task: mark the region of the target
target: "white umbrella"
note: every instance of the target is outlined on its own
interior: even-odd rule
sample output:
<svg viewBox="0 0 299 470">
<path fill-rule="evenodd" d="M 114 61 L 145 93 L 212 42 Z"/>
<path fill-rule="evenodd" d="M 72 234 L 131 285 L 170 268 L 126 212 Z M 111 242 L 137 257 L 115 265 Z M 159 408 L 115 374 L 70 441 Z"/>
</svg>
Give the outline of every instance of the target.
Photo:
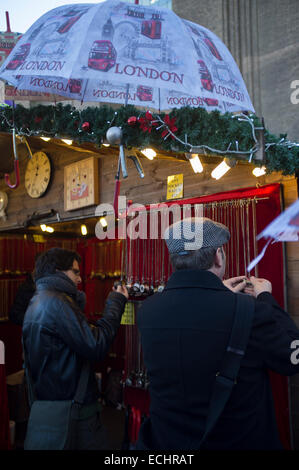
<svg viewBox="0 0 299 470">
<path fill-rule="evenodd" d="M 299 241 L 299 199 L 298 199 L 282 213 L 278 216 L 258 235 L 257 239 L 266 238 L 271 238 L 277 241 Z"/>
<path fill-rule="evenodd" d="M 77 4 L 61 6 L 48 12 L 36 21 L 22 37 L 0 69 L 0 78 L 12 84 L 19 89 L 23 89 L 57 94 L 71 99 L 128 104 L 162 110 L 187 106 L 226 111 L 255 111 L 240 72 L 231 54 L 219 38 L 206 28 L 181 18 L 169 9 L 141 6 L 113 0 L 97 4 Z"/>
<path fill-rule="evenodd" d="M 251 262 L 247 268 L 247 271 L 250 272 L 260 261 L 263 257 L 270 243 L 280 242 L 284 242 L 299 241 L 299 198 L 294 203 L 267 225 L 263 230 L 257 237 L 257 241 L 263 238 L 268 239 L 266 244 L 260 254 Z"/>
</svg>

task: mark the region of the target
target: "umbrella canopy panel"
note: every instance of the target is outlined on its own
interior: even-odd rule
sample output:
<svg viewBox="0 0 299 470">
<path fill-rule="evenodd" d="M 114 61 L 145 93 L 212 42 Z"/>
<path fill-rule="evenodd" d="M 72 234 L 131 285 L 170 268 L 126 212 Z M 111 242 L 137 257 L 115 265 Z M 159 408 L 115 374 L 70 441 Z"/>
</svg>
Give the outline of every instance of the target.
<svg viewBox="0 0 299 470">
<path fill-rule="evenodd" d="M 162 110 L 187 106 L 226 111 L 255 111 L 238 67 L 228 49 L 216 35 L 204 27 L 180 18 L 172 10 L 130 4 L 116 0 L 110 0 L 99 4 L 76 4 L 62 6 L 50 11 L 37 20 L 22 37 L 0 69 L 0 78 L 21 89 L 52 93 L 73 99 L 115 103 L 127 103 Z"/>
</svg>

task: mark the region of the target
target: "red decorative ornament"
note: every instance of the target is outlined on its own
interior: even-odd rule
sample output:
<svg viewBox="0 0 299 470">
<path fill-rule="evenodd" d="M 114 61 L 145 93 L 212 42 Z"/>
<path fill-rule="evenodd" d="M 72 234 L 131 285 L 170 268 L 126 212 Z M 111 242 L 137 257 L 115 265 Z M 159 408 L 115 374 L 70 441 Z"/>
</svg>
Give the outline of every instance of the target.
<svg viewBox="0 0 299 470">
<path fill-rule="evenodd" d="M 128 125 L 132 127 L 136 125 L 138 121 L 138 118 L 136 116 L 132 116 L 128 118 L 127 123 L 130 124 Z"/>
<path fill-rule="evenodd" d="M 42 121 L 42 117 L 38 116 L 37 115 L 34 119 L 34 121 L 37 125 L 38 124 Z"/>
<path fill-rule="evenodd" d="M 166 139 L 170 134 L 172 139 L 176 139 L 175 138 L 169 131 L 170 131 L 174 134 L 178 129 L 175 125 L 176 121 L 176 118 L 175 117 L 171 119 L 170 119 L 169 115 L 166 115 L 164 119 L 164 123 L 166 124 L 167 128 L 162 132 L 161 136 L 165 138 Z"/>
<path fill-rule="evenodd" d="M 88 130 L 89 132 L 90 127 L 90 123 L 88 122 L 84 122 L 81 127 L 82 127 L 82 130 L 87 132 Z"/>
<path fill-rule="evenodd" d="M 158 122 L 156 119 L 155 121 L 152 115 L 148 110 L 145 115 L 145 117 L 141 117 L 139 118 L 140 128 L 141 128 L 143 132 L 147 132 L 151 133 L 153 127 L 157 126 Z"/>
</svg>

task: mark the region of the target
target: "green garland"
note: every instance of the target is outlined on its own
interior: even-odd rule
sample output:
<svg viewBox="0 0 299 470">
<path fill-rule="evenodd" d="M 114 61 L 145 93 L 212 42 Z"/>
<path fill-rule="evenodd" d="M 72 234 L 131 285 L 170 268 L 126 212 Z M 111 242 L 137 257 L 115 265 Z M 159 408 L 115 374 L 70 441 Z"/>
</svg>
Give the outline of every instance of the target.
<svg viewBox="0 0 299 470">
<path fill-rule="evenodd" d="M 241 121 L 230 113 L 221 114 L 217 111 L 208 112 L 202 108 L 191 108 L 187 107 L 173 110 L 169 113 L 169 120 L 174 119 L 173 133 L 175 139 L 169 134 L 162 136 L 163 131 L 168 128 L 163 124 L 166 114 L 159 114 L 153 113 L 153 121 L 148 123 L 143 129 L 140 122 L 145 120 L 146 113 L 131 105 L 114 109 L 109 106 L 90 107 L 80 110 L 71 106 L 59 103 L 55 106 L 38 105 L 30 109 L 17 104 L 16 108 L 4 107 L 0 108 L 0 132 L 11 132 L 14 126 L 19 135 L 44 136 L 63 138 L 70 138 L 80 143 L 85 142 L 93 142 L 100 147 L 105 139 L 107 130 L 111 126 L 118 126 L 122 128 L 124 136 L 124 144 L 132 148 L 151 147 L 162 150 L 176 152 L 189 152 L 191 146 L 183 143 L 187 141 L 194 146 L 204 145 L 217 150 L 229 157 L 237 156 L 226 152 L 230 150 L 249 151 L 255 144 L 252 133 L 252 128 L 247 122 Z M 293 175 L 299 167 L 299 144 L 286 141 L 286 135 L 277 136 L 270 134 L 266 129 L 265 134 L 267 172 L 277 171 L 287 175 Z M 254 127 L 261 127 L 261 123 L 256 115 L 250 115 Z M 134 125 L 128 123 L 128 118 L 136 117 Z M 261 164 L 254 160 L 253 153 L 252 163 Z M 158 116 L 160 123 L 154 123 Z M 207 153 L 215 153 L 207 150 Z"/>
</svg>

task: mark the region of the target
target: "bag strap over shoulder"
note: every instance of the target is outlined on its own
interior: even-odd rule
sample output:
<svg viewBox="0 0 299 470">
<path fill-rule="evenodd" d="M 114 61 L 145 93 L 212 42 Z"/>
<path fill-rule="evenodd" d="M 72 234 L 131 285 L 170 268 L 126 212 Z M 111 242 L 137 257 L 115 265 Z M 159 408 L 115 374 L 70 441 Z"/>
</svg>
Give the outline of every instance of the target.
<svg viewBox="0 0 299 470">
<path fill-rule="evenodd" d="M 253 315 L 255 307 L 255 303 L 252 297 L 242 294 L 236 294 L 236 305 L 233 323 L 229 342 L 223 357 L 220 370 L 216 373 L 216 377 L 209 406 L 205 430 L 198 447 L 200 449 L 206 439 L 216 424 L 227 403 L 232 391 L 233 387 L 236 383 L 236 381 L 242 359 L 245 353 L 248 342 L 251 329 Z"/>
</svg>

